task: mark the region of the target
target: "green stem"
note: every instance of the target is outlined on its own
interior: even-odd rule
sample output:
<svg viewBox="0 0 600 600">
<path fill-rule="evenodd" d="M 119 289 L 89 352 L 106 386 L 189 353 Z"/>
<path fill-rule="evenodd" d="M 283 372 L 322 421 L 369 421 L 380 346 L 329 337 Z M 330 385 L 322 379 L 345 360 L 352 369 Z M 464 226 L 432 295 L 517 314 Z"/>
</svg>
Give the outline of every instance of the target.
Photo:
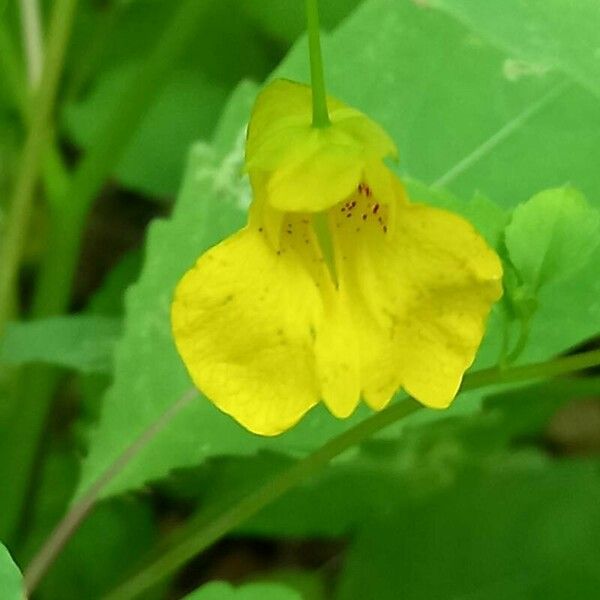
<svg viewBox="0 0 600 600">
<path fill-rule="evenodd" d="M 49 42 L 39 91 L 36 97 L 29 130 L 20 161 L 20 168 L 17 174 L 14 190 L 9 202 L 9 209 L 2 247 L 0 254 L 0 336 L 9 315 L 18 271 L 27 233 L 34 195 L 42 158 L 49 130 L 49 123 L 57 93 L 58 84 L 62 70 L 66 48 L 77 3 L 77 0 L 57 0 L 52 16 L 49 32 Z"/>
<path fill-rule="evenodd" d="M 506 356 L 505 363 L 507 365 L 513 364 L 520 356 L 525 349 L 529 340 L 530 328 L 530 317 L 522 317 L 519 323 L 519 335 L 516 344 L 510 353 Z"/>
<path fill-rule="evenodd" d="M 120 99 L 119 110 L 101 132 L 75 172 L 64 196 L 53 208 L 49 245 L 42 264 L 33 303 L 32 317 L 39 318 L 64 312 L 68 307 L 74 275 L 78 262 L 83 230 L 92 204 L 103 184 L 113 171 L 121 155 L 167 76 L 172 72 L 172 65 L 193 38 L 200 18 L 211 4 L 206 0 L 185 0 L 178 8 L 159 41 L 129 88 Z M 39 366 L 28 369 L 19 410 L 14 414 L 15 420 L 0 439 L 0 447 L 16 449 L 19 461 L 0 451 L 0 460 L 12 460 L 7 464 L 0 464 L 0 472 L 9 472 L 11 484 L 3 497 L 3 507 L 8 506 L 0 515 L 0 537 L 13 533 L 20 523 L 23 501 L 29 490 L 37 450 L 49 410 L 57 380 L 57 372 L 49 367 Z"/>
<path fill-rule="evenodd" d="M 328 113 L 325 82 L 320 40 L 320 30 L 319 21 L 318 0 L 306 0 L 306 13 L 310 60 L 312 91 L 313 117 L 313 127 L 326 127 L 331 124 Z"/>
<path fill-rule="evenodd" d="M 0 22 L 0 75 L 4 75 L 4 83 L 12 97 L 12 103 L 19 113 L 24 128 L 30 127 L 33 111 L 24 78 L 22 74 L 23 69 L 18 57 L 12 40 L 6 29 L 5 22 Z M 43 177 L 45 197 L 49 204 L 53 205 L 64 196 L 68 182 L 69 175 L 60 152 L 57 147 L 53 136 L 50 132 L 46 144 L 46 151 L 43 160 Z"/>
<path fill-rule="evenodd" d="M 244 497 L 209 521 L 202 515 L 191 523 L 192 533 L 183 539 L 179 538 L 172 547 L 162 548 L 161 555 L 102 600 L 132 600 L 152 587 L 223 536 L 326 465 L 335 457 L 379 431 L 422 408 L 416 401 L 406 397 L 368 418 L 330 441 L 316 451 L 267 482 L 254 492 Z M 461 390 L 471 390 L 494 384 L 512 383 L 533 379 L 551 377 L 600 365 L 600 349 L 590 352 L 546 362 L 502 370 L 497 368 L 485 369 L 466 376 Z"/>
<path fill-rule="evenodd" d="M 27 70 L 30 87 L 36 89 L 40 81 L 42 71 L 43 59 L 43 46 L 41 28 L 40 12 L 37 0 L 20 0 L 20 7 L 23 45 L 25 49 L 25 53 L 27 60 Z"/>
<path fill-rule="evenodd" d="M 559 358 L 549 361 L 527 365 L 515 366 L 503 369 L 497 367 L 486 369 L 472 373 L 466 375 L 460 391 L 469 390 L 491 385 L 515 383 L 537 379 L 547 379 L 595 367 L 600 366 L 600 349 Z"/>
</svg>

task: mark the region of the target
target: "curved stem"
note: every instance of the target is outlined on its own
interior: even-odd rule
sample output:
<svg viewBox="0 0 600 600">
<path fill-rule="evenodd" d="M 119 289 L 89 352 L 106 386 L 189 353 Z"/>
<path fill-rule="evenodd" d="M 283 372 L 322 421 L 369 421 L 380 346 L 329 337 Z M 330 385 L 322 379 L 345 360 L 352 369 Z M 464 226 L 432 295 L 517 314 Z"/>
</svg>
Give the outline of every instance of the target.
<svg viewBox="0 0 600 600">
<path fill-rule="evenodd" d="M 519 336 L 513 349 L 506 358 L 506 364 L 513 364 L 520 356 L 525 349 L 529 338 L 530 328 L 530 317 L 522 317 L 519 324 L 520 327 Z"/>
<path fill-rule="evenodd" d="M 333 439 L 304 459 L 299 461 L 232 506 L 228 508 L 207 523 L 202 517 L 196 531 L 175 543 L 173 547 L 164 549 L 159 557 L 107 596 L 103 600 L 131 600 L 146 591 L 176 569 L 247 519 L 290 490 L 347 449 L 363 441 L 375 433 L 422 408 L 415 400 L 407 397 L 366 419 Z M 600 349 L 589 352 L 540 363 L 504 369 L 495 368 L 485 369 L 466 376 L 461 390 L 475 389 L 494 384 L 512 383 L 540 378 L 547 378 L 600 365 Z"/>
<path fill-rule="evenodd" d="M 326 91 L 322 55 L 321 51 L 318 0 L 306 0 L 306 12 L 311 74 L 313 112 L 313 127 L 325 127 L 331 125 L 327 108 Z"/>
<path fill-rule="evenodd" d="M 547 379 L 595 367 L 600 366 L 600 350 L 594 350 L 539 363 L 503 368 L 496 367 L 482 370 L 466 375 L 460 391 L 475 389 L 489 385 L 513 383 L 537 379 Z"/>
</svg>

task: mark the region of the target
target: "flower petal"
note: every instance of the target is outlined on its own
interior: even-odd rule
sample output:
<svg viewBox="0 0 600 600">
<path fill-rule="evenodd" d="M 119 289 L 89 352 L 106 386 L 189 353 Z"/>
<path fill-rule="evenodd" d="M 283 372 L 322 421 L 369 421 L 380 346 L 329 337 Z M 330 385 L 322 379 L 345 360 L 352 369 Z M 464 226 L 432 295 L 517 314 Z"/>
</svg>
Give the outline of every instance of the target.
<svg viewBox="0 0 600 600">
<path fill-rule="evenodd" d="M 205 253 L 179 283 L 172 309 L 172 326 L 177 347 L 195 384 L 219 408 L 232 416 L 249 430 L 262 435 L 275 435 L 293 426 L 319 399 L 319 388 L 316 380 L 313 345 L 315 326 L 320 319 L 321 301 L 313 278 L 298 255 L 289 245 L 276 252 L 258 227 L 251 226 L 244 229 Z"/>
<path fill-rule="evenodd" d="M 320 384 L 321 398 L 332 414 L 339 418 L 346 418 L 355 410 L 360 398 L 361 386 L 359 352 L 359 348 L 352 316 L 348 309 L 348 302 L 336 294 L 326 300 L 326 307 L 323 318 L 316 331 L 315 350 L 315 357 L 317 365 L 317 376 Z"/>
<path fill-rule="evenodd" d="M 361 347 L 362 387 L 364 399 L 375 409 L 381 409 L 400 385 L 421 402 L 432 407 L 445 408 L 453 399 L 460 385 L 464 371 L 470 366 L 483 336 L 485 321 L 492 305 L 500 297 L 502 271 L 499 259 L 467 221 L 447 211 L 399 200 L 396 209 L 394 229 L 387 229 L 386 222 L 388 207 L 384 206 L 373 215 L 374 198 L 367 201 L 358 197 L 350 215 L 334 215 L 340 285 L 347 290 Z"/>
<path fill-rule="evenodd" d="M 274 171 L 267 184 L 267 201 L 277 210 L 289 212 L 320 212 L 341 201 L 353 192 L 360 180 L 364 167 L 364 159 L 359 150 L 351 143 L 344 144 L 343 139 L 338 144 L 333 139 L 337 133 L 334 129 L 309 129 L 304 140 L 297 142 L 294 152 L 289 155 L 279 168 Z"/>
</svg>

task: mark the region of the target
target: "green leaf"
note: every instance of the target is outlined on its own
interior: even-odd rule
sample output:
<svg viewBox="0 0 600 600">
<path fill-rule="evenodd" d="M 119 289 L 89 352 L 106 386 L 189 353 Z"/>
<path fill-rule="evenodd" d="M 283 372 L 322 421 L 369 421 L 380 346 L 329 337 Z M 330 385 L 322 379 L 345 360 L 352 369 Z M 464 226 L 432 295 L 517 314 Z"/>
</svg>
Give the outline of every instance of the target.
<svg viewBox="0 0 600 600">
<path fill-rule="evenodd" d="M 0 543 L 0 588 L 3 600 L 23 600 L 24 596 L 24 592 L 22 578 L 21 574 L 17 566 L 14 562 L 5 546 Z"/>
<path fill-rule="evenodd" d="M 16 365 L 35 362 L 42 362 L 89 373 L 96 372 L 106 373 L 111 371 L 113 350 L 121 332 L 121 319 L 80 315 L 79 316 L 57 317 L 28 322 L 13 322 L 8 325 L 0 347 L 0 361 L 10 365 Z"/>
<path fill-rule="evenodd" d="M 505 232 L 505 241 L 509 256 L 523 283 L 534 293 L 545 284 L 572 276 L 587 263 L 600 241 L 600 212 L 591 207 L 583 195 L 573 188 L 565 187 L 541 192 L 515 209 L 512 219 Z"/>
<path fill-rule="evenodd" d="M 600 47 L 600 29 L 596 26 L 600 21 L 600 6 L 596 0 L 529 0 L 525 2 L 518 0 L 506 0 L 502 2 L 482 2 L 478 0 L 428 0 L 428 4 L 438 7 L 457 17 L 478 33 L 484 35 L 510 53 L 531 64 L 513 63 L 513 77 L 519 77 L 553 68 L 560 69 L 600 97 L 600 65 L 597 59 L 597 54 Z"/>
<path fill-rule="evenodd" d="M 127 288 L 135 282 L 139 275 L 143 261 L 141 249 L 136 249 L 126 254 L 109 273 L 105 278 L 100 287 L 91 298 L 85 310 L 85 314 L 122 319 L 125 311 L 124 300 Z M 80 373 L 79 384 L 81 399 L 78 416 L 75 426 L 82 447 L 87 448 L 89 432 L 98 422 L 103 397 L 112 380 L 112 367 L 109 372 Z"/>
<path fill-rule="evenodd" d="M 183 600 L 301 600 L 300 594 L 293 590 L 280 584 L 270 583 L 254 583 L 243 585 L 237 588 L 225 582 L 212 582 L 203 586 L 185 597 Z"/>
<path fill-rule="evenodd" d="M 509 81 L 501 72 L 506 56 L 480 40 L 444 14 L 420 8 L 407 0 L 369 0 L 325 42 L 324 53 L 329 56 L 328 79 L 332 92 L 382 122 L 399 144 L 402 168 L 412 176 L 427 181 L 438 180 L 475 151 L 476 155 L 452 180 L 452 194 L 431 189 L 429 201 L 466 212 L 491 241 L 497 238 L 505 219 L 503 211 L 490 208 L 478 190 L 509 208 L 543 187 L 569 179 L 585 190 L 597 190 L 600 199 L 599 147 L 589 128 L 600 124 L 600 105 L 586 92 L 572 90 L 540 108 L 534 117 L 523 118 L 556 84 L 548 77 Z M 197 145 L 191 156 L 185 181 L 171 220 L 156 222 L 149 231 L 143 275 L 128 293 L 125 332 L 116 352 L 115 382 L 106 397 L 103 414 L 84 464 L 80 494 L 147 428 L 160 421 L 162 429 L 103 492 L 107 496 L 165 477 L 174 468 L 193 466 L 217 455 L 250 455 L 265 449 L 296 457 L 316 448 L 370 413 L 363 405 L 349 421 L 336 420 L 321 406 L 316 407 L 294 430 L 270 439 L 250 435 L 202 397 L 190 403 L 167 422 L 168 411 L 192 386 L 174 347 L 170 330 L 169 307 L 176 282 L 204 250 L 238 228 L 244 221 L 249 198 L 248 184 L 241 176 L 245 127 L 256 89 L 246 84 L 232 97 L 212 146 Z M 567 286 L 559 281 L 547 286 L 540 295 L 540 308 L 531 326 L 531 342 L 522 360 L 544 360 L 597 333 L 600 307 L 600 260 L 593 259 Z M 492 320 L 476 365 L 486 366 L 497 362 L 503 325 L 496 313 Z M 306 80 L 306 48 L 299 44 L 276 74 Z M 416 422 L 476 410 L 481 393 L 471 393 L 472 402 L 460 400 L 446 413 L 422 411 L 406 422 Z M 475 199 L 471 208 L 461 208 L 455 196 Z M 496 143 L 495 134 L 510 125 L 512 134 Z M 392 427 L 389 435 L 398 435 L 398 428 Z M 521 159 L 532 157 L 533 165 Z"/>
<path fill-rule="evenodd" d="M 569 598 L 589 598 L 595 595 L 600 584 L 598 565 L 600 558 L 600 481 L 596 464 L 567 462 L 554 465 L 527 466 L 507 473 L 500 469 L 485 480 L 462 480 L 450 489 L 410 508 L 390 506 L 390 515 L 366 523 L 349 555 L 337 598 L 341 600 L 367 597 L 382 600 L 436 598 L 452 600 L 504 600 L 510 598 L 545 598 L 549 600 Z"/>
</svg>

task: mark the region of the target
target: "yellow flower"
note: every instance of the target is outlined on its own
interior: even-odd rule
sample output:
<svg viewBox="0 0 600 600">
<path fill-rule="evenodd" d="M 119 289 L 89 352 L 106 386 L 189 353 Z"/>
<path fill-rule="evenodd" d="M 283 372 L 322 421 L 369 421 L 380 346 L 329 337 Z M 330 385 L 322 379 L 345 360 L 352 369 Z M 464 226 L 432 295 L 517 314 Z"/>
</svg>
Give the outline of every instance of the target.
<svg viewBox="0 0 600 600">
<path fill-rule="evenodd" d="M 176 345 L 196 386 L 218 407 L 255 433 L 273 436 L 290 428 L 316 403 L 322 400 L 336 417 L 349 417 L 361 398 L 375 410 L 383 409 L 400 387 L 429 407 L 446 408 L 458 391 L 464 371 L 472 364 L 491 306 L 501 295 L 502 268 L 499 259 L 467 221 L 447 211 L 410 202 L 398 178 L 383 164 L 383 158 L 395 154 L 395 146 L 383 130 L 364 115 L 334 100 L 327 100 L 332 124 L 324 128 L 311 127 L 311 88 L 286 81 L 274 81 L 259 95 L 249 127 L 245 160 L 254 195 L 247 226 L 204 254 L 178 284 L 172 309 L 172 322 Z"/>
</svg>

